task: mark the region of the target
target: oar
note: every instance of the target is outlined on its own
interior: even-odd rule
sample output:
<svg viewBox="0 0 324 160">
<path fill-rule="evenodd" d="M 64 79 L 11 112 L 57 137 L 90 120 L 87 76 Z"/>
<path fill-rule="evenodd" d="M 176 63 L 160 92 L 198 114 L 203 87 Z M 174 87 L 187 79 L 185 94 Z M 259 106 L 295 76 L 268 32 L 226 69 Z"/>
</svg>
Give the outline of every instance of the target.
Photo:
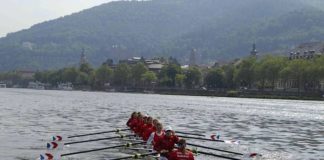
<svg viewBox="0 0 324 160">
<path fill-rule="evenodd" d="M 76 152 L 69 153 L 63 154 L 62 153 L 61 157 L 72 155 L 80 154 L 83 153 L 87 153 L 91 152 L 104 150 L 116 148 L 125 147 L 130 147 L 134 145 L 142 144 L 145 142 L 139 142 L 137 143 L 128 143 L 120 145 L 113 146 L 101 148 L 88 150 Z"/>
<path fill-rule="evenodd" d="M 83 134 L 77 135 L 69 136 L 66 138 L 71 138 L 80 137 L 94 135 L 102 134 L 109 133 L 117 133 L 121 131 L 125 131 L 130 130 L 129 128 L 125 128 L 123 129 L 118 129 L 107 131 L 97 132 L 93 133 Z"/>
<path fill-rule="evenodd" d="M 239 144 L 239 141 L 227 140 L 212 139 L 202 138 L 198 137 L 194 137 L 188 136 L 179 135 L 179 137 L 183 138 L 194 139 L 200 140 L 211 141 L 222 142 L 232 144 Z"/>
<path fill-rule="evenodd" d="M 144 144 L 144 142 L 139 142 L 137 143 L 128 143 L 120 145 L 113 146 L 101 148 L 94 149 L 81 151 L 68 153 L 62 154 L 61 153 L 60 157 L 57 157 L 57 158 L 73 155 L 79 154 L 92 152 L 105 150 L 117 148 L 126 147 L 130 147 L 135 145 Z M 40 155 L 40 159 L 43 160 L 48 159 L 48 160 L 52 159 L 56 159 L 55 158 L 52 154 L 48 153 L 47 153 L 43 155 Z"/>
<path fill-rule="evenodd" d="M 141 151 L 145 151 L 152 152 L 153 150 L 154 149 L 141 148 L 127 148 L 130 150 Z"/>
<path fill-rule="evenodd" d="M 70 145 L 72 144 L 83 143 L 97 141 L 107 140 L 114 139 L 129 137 L 136 136 L 136 135 L 131 134 L 129 135 L 122 135 L 111 137 L 102 138 L 92 139 L 87 140 L 79 141 L 64 143 L 64 145 Z"/>
<path fill-rule="evenodd" d="M 255 153 L 251 153 L 245 154 L 237 152 L 225 150 L 215 148 L 199 145 L 197 144 L 187 143 L 187 145 L 194 146 L 194 147 L 198 147 L 206 149 L 208 149 L 216 151 L 224 152 L 233 154 L 238 155 L 252 157 L 258 156 L 262 156 L 261 154 Z"/>
<path fill-rule="evenodd" d="M 238 155 L 244 155 L 244 154 L 236 152 L 229 151 L 215 148 L 205 146 L 189 143 L 186 144 L 192 146 L 196 147 L 200 147 L 201 148 L 213 150 L 223 152 L 230 153 Z"/>
<path fill-rule="evenodd" d="M 215 148 L 204 146 L 196 144 L 188 143 L 186 144 L 192 146 L 196 147 L 200 147 L 201 148 L 213 150 L 223 152 L 230 153 L 238 155 L 244 155 L 244 154 L 236 152 L 229 151 Z"/>
<path fill-rule="evenodd" d="M 136 154 L 132 155 L 119 158 L 109 159 L 110 160 L 120 160 L 133 158 L 134 159 L 141 159 L 147 156 L 159 154 L 156 152 L 151 152 L 153 153 L 138 154 Z"/>
<path fill-rule="evenodd" d="M 212 156 L 226 159 L 235 160 L 240 160 L 242 159 L 231 157 L 225 156 L 212 153 L 208 152 L 199 151 L 195 150 L 192 150 L 194 154 L 195 153 L 202 154 Z"/>
<path fill-rule="evenodd" d="M 204 136 L 206 135 L 195 133 L 186 132 L 180 131 L 176 131 L 176 133 L 178 133 L 186 135 L 193 135 L 200 136 Z"/>
<path fill-rule="evenodd" d="M 122 141 L 126 141 L 139 142 L 145 142 L 143 140 L 137 139 L 122 139 Z"/>
<path fill-rule="evenodd" d="M 92 139 L 79 141 L 71 142 L 64 143 L 64 145 L 68 145 L 81 143 L 92 142 L 97 141 L 108 140 L 121 138 L 122 140 L 122 138 L 136 136 L 132 134 L 130 135 L 122 135 L 111 137 L 102 138 Z M 54 142 L 49 142 L 51 143 L 47 143 L 47 149 L 56 149 L 60 147 L 58 146 L 62 146 L 62 143 L 58 144 L 60 143 Z"/>
</svg>

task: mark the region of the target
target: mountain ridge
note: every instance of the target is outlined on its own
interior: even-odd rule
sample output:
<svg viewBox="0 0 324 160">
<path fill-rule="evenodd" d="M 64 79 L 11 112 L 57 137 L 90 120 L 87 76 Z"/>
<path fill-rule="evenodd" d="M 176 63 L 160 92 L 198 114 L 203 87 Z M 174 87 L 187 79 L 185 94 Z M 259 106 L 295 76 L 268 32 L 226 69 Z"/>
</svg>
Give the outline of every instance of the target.
<svg viewBox="0 0 324 160">
<path fill-rule="evenodd" d="M 22 68 L 35 69 L 45 69 L 58 68 L 77 64 L 82 50 L 85 49 L 87 57 L 92 64 L 98 65 L 108 58 L 116 60 L 137 56 L 151 57 L 160 56 L 172 56 L 177 58 L 183 63 L 187 63 L 191 48 L 196 48 L 201 58 L 200 63 L 211 63 L 216 60 L 223 60 L 245 56 L 249 53 L 252 43 L 257 43 L 259 50 L 270 51 L 279 48 L 288 48 L 299 43 L 324 40 L 323 23 L 324 11 L 315 5 L 318 1 L 309 2 L 301 0 L 280 0 L 266 1 L 252 0 L 240 1 L 230 0 L 226 1 L 218 0 L 154 0 L 152 1 L 122 1 L 112 2 L 81 11 L 77 13 L 35 25 L 28 29 L 9 34 L 5 37 L 0 39 L 0 64 L 0 70 L 9 70 Z M 304 18 L 308 20 L 303 25 Z"/>
</svg>

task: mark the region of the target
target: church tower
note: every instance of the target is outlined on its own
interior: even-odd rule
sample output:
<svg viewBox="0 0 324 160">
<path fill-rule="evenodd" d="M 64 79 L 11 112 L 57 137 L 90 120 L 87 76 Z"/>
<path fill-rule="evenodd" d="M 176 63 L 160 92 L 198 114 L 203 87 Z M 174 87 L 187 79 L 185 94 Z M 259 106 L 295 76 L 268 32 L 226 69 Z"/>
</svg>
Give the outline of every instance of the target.
<svg viewBox="0 0 324 160">
<path fill-rule="evenodd" d="M 257 52 L 256 48 L 256 44 L 254 43 L 253 42 L 252 51 L 250 53 L 251 56 L 256 57 L 257 57 L 258 50 Z"/>
<path fill-rule="evenodd" d="M 196 49 L 192 49 L 191 54 L 190 52 L 189 65 L 191 67 L 196 66 L 196 56 L 197 52 Z"/>
<path fill-rule="evenodd" d="M 81 65 L 87 63 L 86 57 L 84 52 L 85 52 L 84 48 L 83 48 L 81 53 L 80 64 Z"/>
</svg>

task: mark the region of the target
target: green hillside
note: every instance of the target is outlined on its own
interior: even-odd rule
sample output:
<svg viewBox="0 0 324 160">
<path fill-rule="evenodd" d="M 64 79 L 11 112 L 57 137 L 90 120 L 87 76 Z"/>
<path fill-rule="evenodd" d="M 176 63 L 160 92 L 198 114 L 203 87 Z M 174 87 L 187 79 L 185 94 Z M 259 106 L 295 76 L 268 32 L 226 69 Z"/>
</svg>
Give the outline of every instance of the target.
<svg viewBox="0 0 324 160">
<path fill-rule="evenodd" d="M 226 60 L 241 57 L 248 54 L 252 43 L 256 42 L 259 50 L 265 52 L 280 48 L 286 48 L 304 42 L 324 40 L 324 13 L 321 7 L 317 7 L 320 1 L 314 0 L 309 1 L 303 0 L 273 0 L 269 1 L 251 0 L 238 1 L 234 0 L 154 0 L 152 1 L 124 1 L 108 3 L 67 16 L 35 25 L 28 29 L 9 34 L 5 37 L 0 39 L 0 70 L 25 69 L 37 69 L 42 70 L 52 68 L 59 68 L 77 64 L 83 47 L 87 57 L 92 64 L 97 65 L 102 63 L 105 59 L 110 58 L 117 60 L 137 56 L 153 57 L 158 56 L 172 56 L 178 58 L 182 63 L 186 63 L 191 49 L 196 48 L 199 55 L 199 63 L 210 63 L 216 60 Z"/>
</svg>

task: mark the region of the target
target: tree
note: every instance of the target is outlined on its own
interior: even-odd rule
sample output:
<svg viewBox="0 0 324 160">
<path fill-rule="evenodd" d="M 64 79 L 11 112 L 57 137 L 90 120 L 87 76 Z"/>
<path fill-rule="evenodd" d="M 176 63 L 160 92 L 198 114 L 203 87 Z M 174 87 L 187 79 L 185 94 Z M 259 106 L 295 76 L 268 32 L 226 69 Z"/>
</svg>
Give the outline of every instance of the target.
<svg viewBox="0 0 324 160">
<path fill-rule="evenodd" d="M 88 74 L 88 85 L 92 86 L 90 87 L 95 87 L 96 83 L 96 79 L 95 75 L 96 77 L 95 72 L 92 71 L 92 73 L 91 71 L 89 76 Z"/>
<path fill-rule="evenodd" d="M 305 90 L 313 89 L 317 89 L 315 88 L 319 87 L 320 79 L 320 67 L 316 65 L 318 64 L 314 63 L 308 63 L 305 69 L 304 86 Z"/>
<path fill-rule="evenodd" d="M 175 78 L 176 84 L 176 86 L 182 88 L 184 84 L 184 81 L 186 77 L 184 74 L 177 74 Z"/>
<path fill-rule="evenodd" d="M 310 61 L 306 61 L 306 64 L 304 80 L 304 86 L 305 90 L 316 90 L 316 89 L 320 90 L 321 86 L 321 81 L 324 80 L 324 65 L 323 67 L 324 61 L 324 56 L 319 56 L 321 57 L 316 57 L 316 58 Z"/>
<path fill-rule="evenodd" d="M 253 68 L 254 70 L 254 79 L 257 83 L 258 88 L 262 90 L 265 88 L 266 82 L 266 73 L 267 67 L 265 63 L 263 62 L 267 59 L 264 58 L 263 59 L 255 64 Z"/>
<path fill-rule="evenodd" d="M 116 85 L 120 85 L 125 86 L 129 81 L 131 75 L 131 71 L 128 65 L 124 63 L 121 63 L 120 65 L 119 63 L 114 71 L 114 82 Z"/>
<path fill-rule="evenodd" d="M 165 66 L 164 66 L 161 71 L 160 74 L 159 78 L 160 78 L 162 84 L 164 84 L 170 87 L 174 87 L 175 85 L 175 79 L 176 75 L 181 73 L 181 69 L 180 66 L 179 66 L 175 64 L 169 64 Z"/>
<path fill-rule="evenodd" d="M 55 71 L 51 71 L 49 74 L 48 78 L 48 82 L 53 86 L 55 86 L 59 83 L 63 81 L 62 78 L 62 76 L 63 70 L 62 69 Z"/>
<path fill-rule="evenodd" d="M 84 72 L 79 72 L 79 73 L 76 79 L 76 84 L 81 85 L 89 85 L 91 83 L 90 80 L 90 76 Z"/>
<path fill-rule="evenodd" d="M 168 64 L 173 64 L 179 66 L 180 66 L 180 64 L 177 59 L 172 57 L 171 55 L 168 60 Z"/>
<path fill-rule="evenodd" d="M 215 68 L 217 69 L 212 69 L 209 71 L 208 72 L 204 80 L 204 82 L 208 89 L 213 89 L 226 87 L 224 86 L 225 82 L 225 79 L 223 70 L 219 68 Z"/>
<path fill-rule="evenodd" d="M 156 74 L 154 72 L 150 71 L 146 71 L 145 73 L 141 75 L 141 81 L 144 82 L 145 85 L 150 85 L 157 80 Z"/>
<path fill-rule="evenodd" d="M 268 82 L 273 90 L 275 87 L 275 83 L 279 78 L 279 73 L 285 65 L 285 61 L 283 57 L 282 57 L 267 56 L 262 59 L 261 60 L 260 62 L 256 63 L 255 68 L 254 66 L 255 72 L 255 78 L 260 81 L 261 81 L 261 86 L 262 90 L 265 86 L 265 83 Z"/>
<path fill-rule="evenodd" d="M 248 57 L 250 58 L 243 59 L 237 67 L 235 71 L 234 78 L 237 84 L 238 82 L 239 86 L 250 87 L 251 87 L 252 84 L 254 79 L 254 66 L 256 63 L 256 58 L 252 57 Z"/>
<path fill-rule="evenodd" d="M 224 76 L 224 83 L 225 87 L 229 88 L 233 88 L 235 87 L 234 76 L 235 69 L 233 64 L 230 64 L 222 66 L 221 70 L 223 70 Z"/>
<path fill-rule="evenodd" d="M 201 74 L 200 70 L 196 67 L 191 67 L 186 71 L 185 72 L 185 77 L 184 82 L 187 88 L 193 88 L 198 85 L 200 84 L 201 78 L 202 77 Z"/>
<path fill-rule="evenodd" d="M 82 64 L 81 64 L 79 69 L 81 73 L 82 72 L 83 72 L 89 75 L 91 74 L 91 71 L 92 73 L 94 69 L 92 67 L 89 63 L 84 63 Z"/>
<path fill-rule="evenodd" d="M 76 79 L 79 73 L 77 72 L 79 72 L 76 68 L 72 67 L 71 68 L 67 68 L 63 69 L 62 76 L 62 82 L 68 82 L 75 83 L 76 81 Z"/>
<path fill-rule="evenodd" d="M 50 71 L 46 71 L 40 72 L 39 71 L 35 73 L 34 78 L 35 80 L 43 83 L 49 83 L 49 77 Z"/>
<path fill-rule="evenodd" d="M 113 64 L 113 59 L 107 59 L 102 65 L 112 66 Z"/>
<path fill-rule="evenodd" d="M 307 63 L 305 60 L 299 59 L 295 59 L 297 60 L 293 60 L 289 61 L 289 62 L 286 67 L 281 70 L 280 74 L 283 79 L 288 80 L 296 80 L 297 82 L 298 91 L 299 93 L 301 89 L 303 85 L 302 85 L 304 82 L 306 74 L 305 75 L 306 71 Z"/>
<path fill-rule="evenodd" d="M 0 81 L 2 80 L 5 81 L 9 81 L 13 84 L 19 84 L 23 83 L 24 80 L 21 76 L 21 75 L 16 72 L 7 72 L 3 74 L 2 74 Z"/>
<path fill-rule="evenodd" d="M 322 80 L 324 80 L 324 64 L 323 66 L 324 62 L 324 57 L 322 54 L 322 56 L 317 59 L 316 59 L 315 63 L 316 63 L 317 68 L 319 68 L 319 78 Z M 324 48 L 323 49 L 324 51 Z"/>
<path fill-rule="evenodd" d="M 138 63 L 134 65 L 131 70 L 131 74 L 133 82 L 134 85 L 137 86 L 139 85 L 141 81 L 142 75 L 148 71 L 147 67 L 142 63 Z"/>
<path fill-rule="evenodd" d="M 99 85 L 97 86 L 102 87 L 105 83 L 110 82 L 111 82 L 113 75 L 113 70 L 106 65 L 101 65 L 95 72 L 95 81 L 96 85 Z"/>
</svg>

